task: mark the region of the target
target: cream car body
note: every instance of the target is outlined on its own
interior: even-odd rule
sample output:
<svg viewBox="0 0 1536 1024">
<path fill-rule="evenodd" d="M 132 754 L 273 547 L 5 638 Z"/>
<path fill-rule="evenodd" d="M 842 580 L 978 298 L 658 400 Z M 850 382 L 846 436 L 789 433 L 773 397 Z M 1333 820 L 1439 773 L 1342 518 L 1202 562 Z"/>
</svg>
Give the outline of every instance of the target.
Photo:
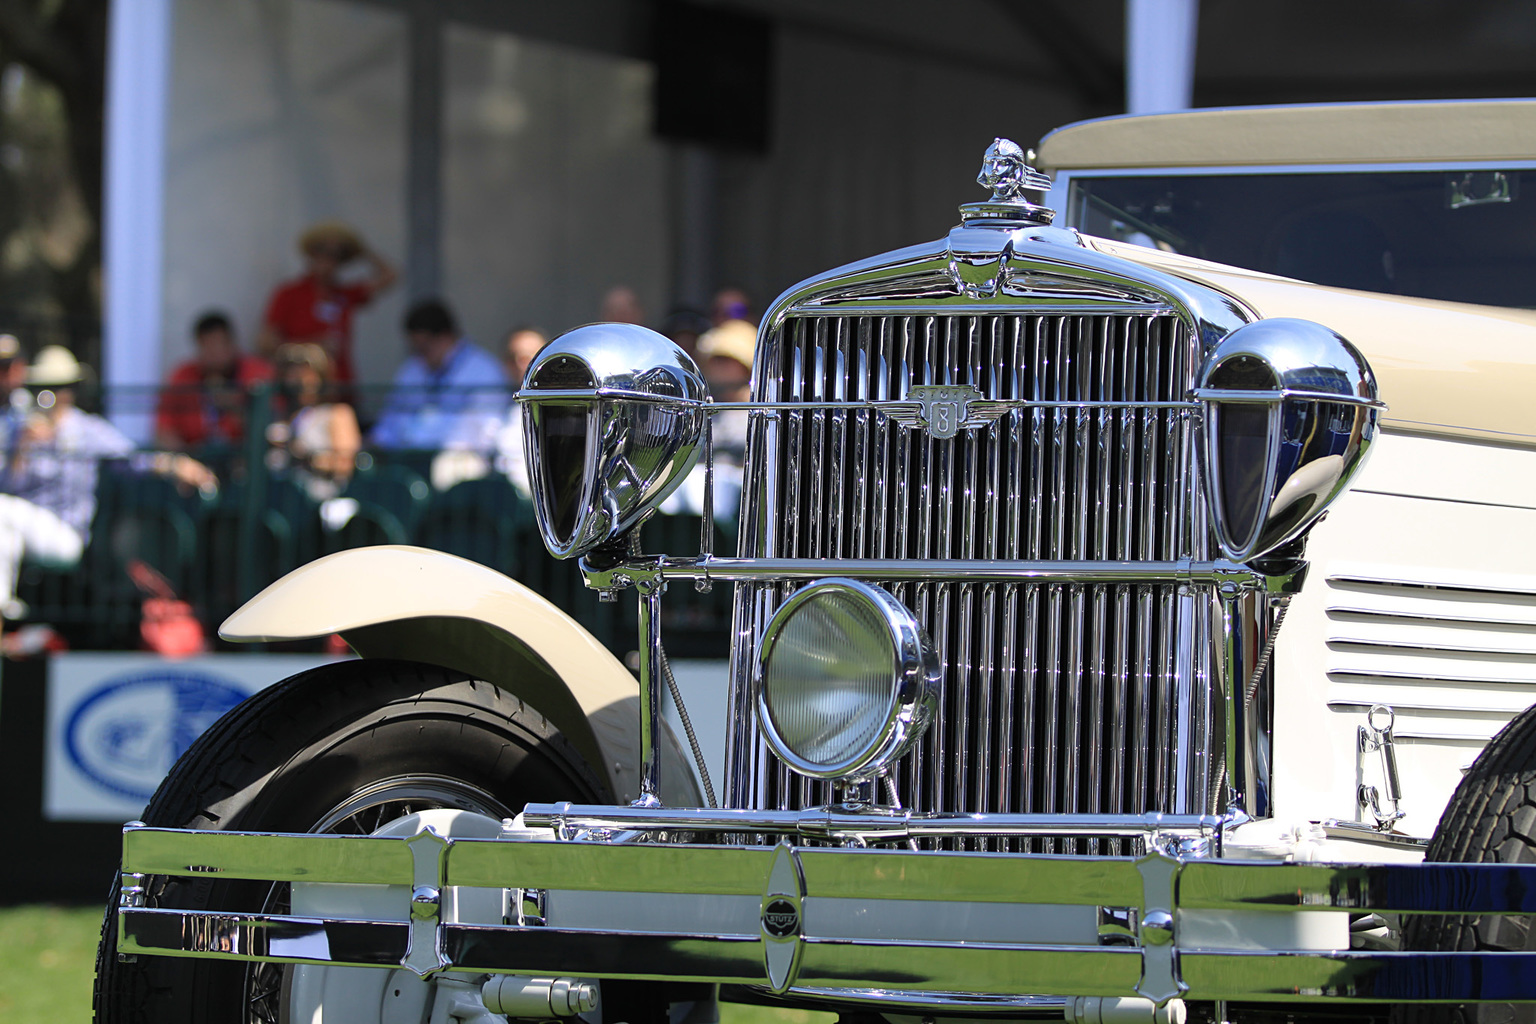
<svg viewBox="0 0 1536 1024">
<path fill-rule="evenodd" d="M 1321 286 L 1195 259 L 1148 246 L 1092 238 L 1094 248 L 1223 290 L 1259 317 L 1298 317 L 1327 324 L 1357 344 L 1374 369 L 1386 410 L 1371 460 L 1353 486 L 1308 537 L 1309 582 L 1293 603 L 1276 643 L 1275 810 L 1277 820 L 1369 819 L 1357 788 L 1383 785 L 1378 757 L 1358 750 L 1356 732 L 1374 703 L 1393 707 L 1405 815 L 1395 828 L 1412 836 L 1430 836 L 1463 770 L 1496 732 L 1536 698 L 1536 524 L 1536 317 L 1536 311 L 1433 300 Z M 1361 173 L 1536 167 L 1536 100 L 1404 103 L 1228 109 L 1097 120 L 1059 129 L 1042 140 L 1038 159 L 1055 176 L 1049 203 L 1072 211 L 1074 181 L 1115 176 Z"/>
</svg>

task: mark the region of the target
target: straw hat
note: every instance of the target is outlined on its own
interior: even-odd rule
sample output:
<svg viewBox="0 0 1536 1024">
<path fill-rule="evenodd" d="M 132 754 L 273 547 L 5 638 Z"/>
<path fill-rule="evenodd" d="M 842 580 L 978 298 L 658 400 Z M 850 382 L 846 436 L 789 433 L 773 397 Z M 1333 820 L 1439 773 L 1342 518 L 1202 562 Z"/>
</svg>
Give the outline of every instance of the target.
<svg viewBox="0 0 1536 1024">
<path fill-rule="evenodd" d="M 288 342 L 279 346 L 274 355 L 274 363 L 280 371 L 290 366 L 303 365 L 312 368 L 323 378 L 329 378 L 331 371 L 331 361 L 323 347 L 315 343 Z"/>
<path fill-rule="evenodd" d="M 750 322 L 738 319 L 725 321 L 701 335 L 697 343 L 697 352 L 701 359 L 719 356 L 733 359 L 748 367 L 752 367 L 758 331 Z"/>
<path fill-rule="evenodd" d="M 69 386 L 81 382 L 83 375 L 82 366 L 68 349 L 60 345 L 48 345 L 39 351 L 35 360 L 28 368 L 26 380 L 28 384 L 47 387 Z"/>
<path fill-rule="evenodd" d="M 303 232 L 299 239 L 299 250 L 306 255 L 323 248 L 334 249 L 340 262 L 345 263 L 362 253 L 364 246 L 358 234 L 347 224 L 339 220 L 330 220 L 314 224 Z"/>
</svg>

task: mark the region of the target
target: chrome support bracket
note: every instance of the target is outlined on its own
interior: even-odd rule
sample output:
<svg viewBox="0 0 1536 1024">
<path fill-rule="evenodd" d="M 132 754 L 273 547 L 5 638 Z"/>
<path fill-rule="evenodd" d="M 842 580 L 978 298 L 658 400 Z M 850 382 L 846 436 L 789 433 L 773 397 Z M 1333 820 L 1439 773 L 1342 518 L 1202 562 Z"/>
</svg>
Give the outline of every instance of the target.
<svg viewBox="0 0 1536 1024">
<path fill-rule="evenodd" d="M 1138 860 L 1136 866 L 1143 883 L 1143 911 L 1139 926 L 1142 951 L 1142 976 L 1136 988 L 1137 993 L 1160 1006 L 1181 995 L 1189 988 L 1180 978 L 1176 950 L 1176 934 L 1177 880 L 1182 865 L 1181 861 L 1155 849 Z"/>
<path fill-rule="evenodd" d="M 441 971 L 450 965 L 441 945 L 441 896 L 446 880 L 448 850 L 453 842 L 429 827 L 404 841 L 410 850 L 412 858 L 412 889 L 410 901 L 409 944 L 401 966 L 424 978 Z"/>
</svg>

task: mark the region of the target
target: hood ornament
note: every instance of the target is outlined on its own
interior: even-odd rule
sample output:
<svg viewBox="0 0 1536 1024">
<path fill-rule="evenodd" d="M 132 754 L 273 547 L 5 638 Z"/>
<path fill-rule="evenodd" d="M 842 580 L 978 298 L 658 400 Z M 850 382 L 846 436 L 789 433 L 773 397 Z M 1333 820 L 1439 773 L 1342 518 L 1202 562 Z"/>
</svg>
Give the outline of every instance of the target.
<svg viewBox="0 0 1536 1024">
<path fill-rule="evenodd" d="M 1052 186 L 1050 177 L 1031 166 L 1024 150 L 1012 140 L 996 138 L 984 154 L 982 167 L 976 182 L 992 191 L 990 199 L 984 202 L 963 204 L 960 208 L 963 223 L 986 220 L 1007 220 L 1049 225 L 1054 216 L 1054 211 L 1023 198 L 1024 192 L 1048 192 Z"/>
</svg>

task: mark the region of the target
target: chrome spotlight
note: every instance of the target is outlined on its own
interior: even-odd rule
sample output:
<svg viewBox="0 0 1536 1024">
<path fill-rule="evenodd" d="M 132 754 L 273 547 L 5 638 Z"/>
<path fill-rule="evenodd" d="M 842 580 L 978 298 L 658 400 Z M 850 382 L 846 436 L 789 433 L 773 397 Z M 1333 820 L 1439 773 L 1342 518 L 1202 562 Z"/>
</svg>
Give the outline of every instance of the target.
<svg viewBox="0 0 1536 1024">
<path fill-rule="evenodd" d="M 817 778 L 853 781 L 877 777 L 915 742 L 931 719 L 939 690 L 940 662 L 911 612 L 882 588 L 853 580 L 831 577 L 793 593 L 770 620 L 759 647 L 755 680 L 758 722 L 773 752 L 797 773 Z"/>
<path fill-rule="evenodd" d="M 676 489 L 698 460 L 703 441 L 707 387 L 696 365 L 683 349 L 654 331 L 631 324 L 605 323 L 580 327 L 554 340 L 531 363 L 518 397 L 522 410 L 526 454 L 538 525 L 548 550 L 557 558 L 577 558 L 621 537 L 636 527 Z"/>
<path fill-rule="evenodd" d="M 1204 480 L 1210 515 L 1223 555 L 1242 563 L 1263 555 L 1301 535 L 1345 489 L 1362 464 L 1374 437 L 1381 408 L 1374 377 L 1362 355 L 1344 338 L 1315 322 L 1277 317 L 1255 322 L 1234 330 L 1209 353 L 1200 369 L 1195 395 L 1202 404 Z"/>
</svg>

